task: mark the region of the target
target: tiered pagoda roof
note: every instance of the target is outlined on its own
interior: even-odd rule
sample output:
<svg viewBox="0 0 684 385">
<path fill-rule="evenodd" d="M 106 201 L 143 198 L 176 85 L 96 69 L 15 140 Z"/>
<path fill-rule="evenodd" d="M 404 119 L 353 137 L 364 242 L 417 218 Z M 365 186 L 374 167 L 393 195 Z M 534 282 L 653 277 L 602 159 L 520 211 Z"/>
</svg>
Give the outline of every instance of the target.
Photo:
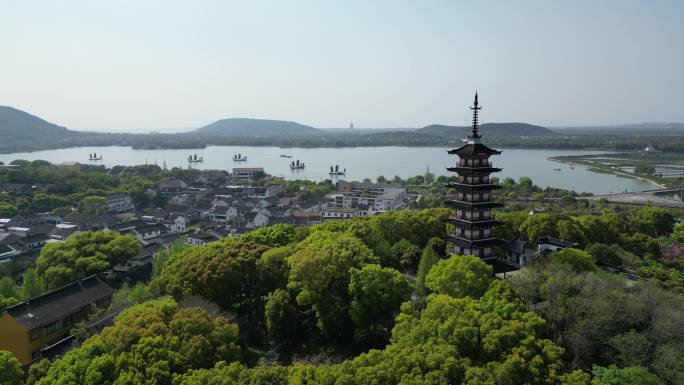
<svg viewBox="0 0 684 385">
<path fill-rule="evenodd" d="M 478 143 L 468 143 L 456 149 L 449 150 L 448 153 L 454 155 L 464 156 L 475 155 L 498 155 L 502 153 L 497 150 L 490 148 L 484 144 Z M 477 139 L 481 138 L 478 134 Z"/>
<path fill-rule="evenodd" d="M 490 179 L 489 175 L 502 170 L 493 166 L 489 161 L 490 155 L 500 155 L 500 151 L 488 147 L 480 142 L 481 137 L 478 131 L 478 112 L 482 108 L 478 103 L 478 96 L 476 92 L 473 108 L 472 134 L 468 135 L 466 144 L 456 149 L 451 149 L 448 153 L 459 157 L 458 163 L 447 170 L 458 174 L 458 181 L 446 184 L 455 191 L 456 195 L 446 202 L 450 206 L 455 209 L 455 213 L 448 221 L 456 227 L 456 232 L 449 236 L 449 240 L 454 244 L 454 251 L 458 254 L 469 254 L 487 258 L 492 256 L 492 247 L 499 243 L 493 233 L 492 227 L 501 223 L 495 220 L 490 210 L 502 206 L 500 203 L 491 201 L 491 191 L 502 188 Z"/>
</svg>

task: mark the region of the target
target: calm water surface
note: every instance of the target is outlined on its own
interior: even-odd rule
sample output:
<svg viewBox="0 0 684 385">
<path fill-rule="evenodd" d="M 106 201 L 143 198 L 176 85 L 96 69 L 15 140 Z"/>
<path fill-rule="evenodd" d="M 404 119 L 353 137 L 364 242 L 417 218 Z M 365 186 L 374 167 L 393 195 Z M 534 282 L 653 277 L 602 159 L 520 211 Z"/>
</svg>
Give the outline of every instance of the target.
<svg viewBox="0 0 684 385">
<path fill-rule="evenodd" d="M 403 178 L 425 173 L 426 169 L 438 175 L 449 175 L 445 168 L 456 163 L 456 157 L 448 155 L 446 147 L 370 147 L 348 148 L 296 148 L 229 146 L 211 146 L 204 149 L 184 150 L 169 149 L 161 150 L 135 150 L 129 147 L 110 146 L 106 147 L 84 147 L 23 153 L 0 154 L 0 161 L 7 162 L 17 159 L 34 160 L 41 159 L 57 164 L 68 162 L 103 164 L 108 167 L 123 165 L 156 164 L 169 167 L 190 167 L 202 169 L 217 169 L 230 170 L 234 167 L 263 167 L 267 173 L 285 178 L 319 180 L 330 178 L 328 172 L 331 165 L 339 164 L 340 169 L 346 168 L 347 174 L 341 178 L 348 180 L 360 180 L 364 178 L 374 178 L 380 175 L 390 178 L 397 175 Z M 649 183 L 633 179 L 591 172 L 580 166 L 571 169 L 569 165 L 550 161 L 548 157 L 564 155 L 579 155 L 603 153 L 599 151 L 554 150 L 538 149 L 503 149 L 502 154 L 491 158 L 495 166 L 503 168 L 499 176 L 517 179 L 522 176 L 529 176 L 538 186 L 547 186 L 597 194 L 646 190 L 654 187 Z M 294 160 L 306 162 L 306 170 L 290 171 L 289 163 Z M 191 153 L 204 158 L 204 162 L 190 165 L 186 160 Z M 249 158 L 247 162 L 234 162 L 231 157 L 238 152 Z M 103 160 L 99 162 L 88 162 L 89 153 L 102 154 Z M 289 154 L 291 159 L 280 157 Z"/>
</svg>

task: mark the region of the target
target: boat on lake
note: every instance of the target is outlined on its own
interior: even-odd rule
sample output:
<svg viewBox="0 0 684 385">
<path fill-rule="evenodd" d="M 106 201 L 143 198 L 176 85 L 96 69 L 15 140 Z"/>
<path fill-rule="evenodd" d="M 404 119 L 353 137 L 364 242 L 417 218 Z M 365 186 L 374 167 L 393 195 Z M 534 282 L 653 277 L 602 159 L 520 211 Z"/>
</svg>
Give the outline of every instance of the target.
<svg viewBox="0 0 684 385">
<path fill-rule="evenodd" d="M 195 155 L 190 155 L 188 158 L 188 162 L 193 163 L 198 163 L 203 162 L 203 157 L 198 157 L 197 154 L 193 154 Z"/>
<path fill-rule="evenodd" d="M 304 169 L 305 167 L 305 163 L 298 160 L 295 161 L 292 161 L 290 165 L 291 170 L 297 170 Z"/>
<path fill-rule="evenodd" d="M 283 154 L 281 154 L 280 157 L 287 158 L 292 158 L 292 156 Z"/>
<path fill-rule="evenodd" d="M 561 170 L 561 168 L 554 168 L 554 170 L 560 172 Z"/>
<path fill-rule="evenodd" d="M 91 153 L 93 154 L 89 154 L 89 160 L 92 161 L 101 161 L 102 159 L 102 155 L 99 156 L 95 153 Z"/>
<path fill-rule="evenodd" d="M 232 158 L 233 160 L 238 162 L 243 161 L 247 161 L 247 157 L 242 155 L 241 153 L 237 153 L 239 154 L 234 154 Z"/>
<path fill-rule="evenodd" d="M 344 175 L 346 172 L 346 168 L 342 170 L 339 169 L 339 165 L 335 165 L 334 167 L 330 165 L 330 169 L 329 174 L 332 175 Z"/>
</svg>

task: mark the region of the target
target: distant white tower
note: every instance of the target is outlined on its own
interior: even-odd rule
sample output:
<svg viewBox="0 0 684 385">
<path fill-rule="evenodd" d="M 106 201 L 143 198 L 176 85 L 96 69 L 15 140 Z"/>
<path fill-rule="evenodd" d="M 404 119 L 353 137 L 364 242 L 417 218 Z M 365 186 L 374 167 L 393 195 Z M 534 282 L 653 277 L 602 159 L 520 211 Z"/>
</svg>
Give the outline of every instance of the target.
<svg viewBox="0 0 684 385">
<path fill-rule="evenodd" d="M 353 130 L 354 129 L 354 125 L 352 121 L 349 126 L 350 130 Z"/>
</svg>

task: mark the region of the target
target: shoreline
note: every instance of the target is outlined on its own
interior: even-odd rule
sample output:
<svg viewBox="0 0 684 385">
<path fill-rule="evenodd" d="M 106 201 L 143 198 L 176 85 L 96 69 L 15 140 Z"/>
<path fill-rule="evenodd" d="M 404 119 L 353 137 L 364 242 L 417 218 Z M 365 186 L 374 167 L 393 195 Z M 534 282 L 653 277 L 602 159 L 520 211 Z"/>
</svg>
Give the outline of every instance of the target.
<svg viewBox="0 0 684 385">
<path fill-rule="evenodd" d="M 553 158 L 555 157 L 550 157 L 546 159 L 556 162 L 563 163 L 585 167 L 587 171 L 592 172 L 590 168 L 595 168 L 606 172 L 615 175 L 619 175 L 627 177 L 633 179 L 639 180 L 650 183 L 650 184 L 659 188 L 668 188 L 668 186 L 662 184 L 641 176 L 636 175 L 614 170 L 610 168 L 606 169 L 593 165 L 589 165 L 582 163 L 575 162 L 563 159 Z"/>
<path fill-rule="evenodd" d="M 32 153 L 44 151 L 64 150 L 71 149 L 89 147 L 93 148 L 112 147 L 128 147 L 134 150 L 146 151 L 169 150 L 201 150 L 206 148 L 219 146 L 224 147 L 275 147 L 285 149 L 293 149 L 297 148 L 308 149 L 362 148 L 385 147 L 436 148 L 459 148 L 464 143 L 454 141 L 450 141 L 446 143 L 441 143 L 417 144 L 413 143 L 401 144 L 373 144 L 361 143 L 340 145 L 320 143 L 309 145 L 269 144 L 259 143 L 231 144 L 216 144 L 206 143 L 201 145 L 176 147 L 172 146 L 155 146 L 147 147 L 136 144 L 122 144 L 118 143 L 98 144 L 79 144 L 62 146 L 9 150 L 4 149 L 0 150 L 0 155 L 4 155 L 22 153 Z M 532 145 L 528 146 L 517 146 L 509 144 L 504 145 L 500 145 L 493 142 L 490 146 L 499 148 L 503 150 L 539 150 L 562 151 L 588 151 L 600 153 L 617 153 L 624 152 L 624 150 L 619 150 L 596 147 L 574 147 L 536 146 Z"/>
</svg>

